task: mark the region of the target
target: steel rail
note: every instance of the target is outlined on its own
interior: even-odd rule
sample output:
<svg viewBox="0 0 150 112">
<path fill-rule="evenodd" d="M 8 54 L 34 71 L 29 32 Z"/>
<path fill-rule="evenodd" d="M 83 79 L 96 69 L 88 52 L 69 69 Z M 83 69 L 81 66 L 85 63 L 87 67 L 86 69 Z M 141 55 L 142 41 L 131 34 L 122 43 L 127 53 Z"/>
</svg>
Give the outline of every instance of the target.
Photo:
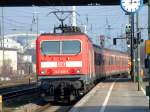
<svg viewBox="0 0 150 112">
<path fill-rule="evenodd" d="M 24 89 L 14 91 L 3 93 L 1 94 L 3 98 L 4 101 L 11 99 L 16 97 L 21 96 L 28 94 L 35 93 L 39 93 L 40 91 L 40 87 L 38 86 L 34 87 L 32 87 Z"/>
</svg>

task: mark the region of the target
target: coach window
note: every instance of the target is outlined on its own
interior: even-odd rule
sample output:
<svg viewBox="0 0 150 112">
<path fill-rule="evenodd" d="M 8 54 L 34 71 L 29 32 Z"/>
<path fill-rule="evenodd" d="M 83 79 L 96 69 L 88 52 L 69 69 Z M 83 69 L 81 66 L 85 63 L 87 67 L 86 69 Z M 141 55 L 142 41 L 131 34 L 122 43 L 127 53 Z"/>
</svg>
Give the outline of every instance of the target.
<svg viewBox="0 0 150 112">
<path fill-rule="evenodd" d="M 106 61 L 104 54 L 103 57 L 103 65 L 105 65 Z"/>
<path fill-rule="evenodd" d="M 125 65 L 125 58 L 123 58 L 123 65 Z"/>
<path fill-rule="evenodd" d="M 108 65 L 109 64 L 108 57 L 107 55 L 106 57 L 106 61 L 105 65 Z"/>
<path fill-rule="evenodd" d="M 104 59 L 105 61 L 104 56 L 104 55 L 102 55 L 102 65 L 104 65 Z"/>
<path fill-rule="evenodd" d="M 80 41 L 62 41 L 62 54 L 79 54 L 81 50 L 81 45 Z"/>
<path fill-rule="evenodd" d="M 105 55 L 104 60 L 104 65 L 108 64 L 107 63 L 107 57 Z"/>
<path fill-rule="evenodd" d="M 109 56 L 109 65 L 111 65 L 112 61 L 111 56 Z"/>
<path fill-rule="evenodd" d="M 111 56 L 111 65 L 113 65 L 113 56 Z"/>
<path fill-rule="evenodd" d="M 99 65 L 103 64 L 102 63 L 102 56 L 103 55 L 99 54 Z"/>
<path fill-rule="evenodd" d="M 112 65 L 112 57 L 110 55 L 110 65 Z"/>
<path fill-rule="evenodd" d="M 118 57 L 116 57 L 116 65 L 118 65 Z"/>
<path fill-rule="evenodd" d="M 100 54 L 96 54 L 95 52 L 95 63 L 96 65 L 100 65 Z"/>
<path fill-rule="evenodd" d="M 41 44 L 41 51 L 43 55 L 54 54 L 60 54 L 60 41 L 43 41 Z"/>
<path fill-rule="evenodd" d="M 116 63 L 116 57 L 114 55 L 114 60 L 113 65 L 117 64 Z"/>
<path fill-rule="evenodd" d="M 113 66 L 115 63 L 115 56 L 113 56 Z"/>
</svg>

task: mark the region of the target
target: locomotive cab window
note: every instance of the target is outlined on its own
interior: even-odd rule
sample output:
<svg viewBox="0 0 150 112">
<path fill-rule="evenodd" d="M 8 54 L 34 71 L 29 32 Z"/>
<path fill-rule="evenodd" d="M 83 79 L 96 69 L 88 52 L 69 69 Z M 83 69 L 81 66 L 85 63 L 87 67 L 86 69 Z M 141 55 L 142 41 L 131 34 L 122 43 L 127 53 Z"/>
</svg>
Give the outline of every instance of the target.
<svg viewBox="0 0 150 112">
<path fill-rule="evenodd" d="M 46 55 L 51 54 L 59 54 L 60 52 L 60 42 L 58 41 L 43 41 L 41 44 L 41 50 L 42 54 Z"/>
<path fill-rule="evenodd" d="M 62 41 L 62 54 L 79 54 L 81 50 L 81 45 L 80 41 Z"/>
<path fill-rule="evenodd" d="M 74 40 L 72 41 L 43 41 L 41 44 L 41 51 L 43 55 L 58 54 L 79 54 L 81 50 L 81 45 L 80 41 Z"/>
</svg>

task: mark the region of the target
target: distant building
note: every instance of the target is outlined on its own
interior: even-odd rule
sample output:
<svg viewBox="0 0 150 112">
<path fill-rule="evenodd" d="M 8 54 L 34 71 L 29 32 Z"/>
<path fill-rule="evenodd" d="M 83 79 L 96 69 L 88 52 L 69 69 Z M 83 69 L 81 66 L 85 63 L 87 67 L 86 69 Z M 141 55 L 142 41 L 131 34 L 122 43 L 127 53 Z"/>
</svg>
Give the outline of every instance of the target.
<svg viewBox="0 0 150 112">
<path fill-rule="evenodd" d="M 16 75 L 18 74 L 22 75 L 27 74 L 33 72 L 33 62 L 35 65 L 35 39 L 37 38 L 28 38 L 26 42 L 26 38 L 5 38 L 4 41 L 4 49 L 3 46 L 3 42 L 1 38 L 0 43 L 0 74 L 5 74 L 4 71 L 11 71 L 12 73 Z M 10 72 L 8 73 L 9 72 L 5 73 L 9 75 Z M 3 55 L 3 49 L 4 51 L 4 56 Z M 4 58 L 3 60 L 3 56 Z M 5 67 L 5 70 L 4 69 Z"/>
<path fill-rule="evenodd" d="M 16 72 L 17 70 L 17 49 L 11 48 L 4 48 L 4 50 L 1 46 L 0 49 L 0 69 L 1 67 L 0 72 L 2 71 L 2 66 L 4 66 L 4 64 L 8 67 L 9 66 L 10 67 L 12 71 Z M 4 55 L 3 57 L 3 53 L 4 51 Z"/>
<path fill-rule="evenodd" d="M 32 61 L 32 57 L 33 56 L 22 53 L 18 53 L 18 64 L 17 62 L 18 68 L 18 74 L 22 75 L 32 73 L 33 72 Z"/>
<path fill-rule="evenodd" d="M 32 56 L 30 55 L 23 55 L 23 60 L 24 62 L 28 62 L 32 63 Z"/>
<path fill-rule="evenodd" d="M 4 41 L 4 47 L 7 48 L 11 48 L 18 49 L 19 52 L 23 52 L 23 46 L 21 44 L 14 40 L 9 38 L 5 38 Z M 0 42 L 1 42 L 0 47 L 3 47 L 2 40 Z"/>
</svg>

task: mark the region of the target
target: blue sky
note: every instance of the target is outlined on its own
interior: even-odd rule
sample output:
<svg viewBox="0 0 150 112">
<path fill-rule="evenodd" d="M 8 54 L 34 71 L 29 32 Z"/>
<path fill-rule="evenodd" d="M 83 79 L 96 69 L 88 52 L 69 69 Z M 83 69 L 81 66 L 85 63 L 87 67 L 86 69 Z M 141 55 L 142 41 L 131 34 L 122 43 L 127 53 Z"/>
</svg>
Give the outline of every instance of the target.
<svg viewBox="0 0 150 112">
<path fill-rule="evenodd" d="M 125 29 L 125 25 L 128 24 L 128 17 L 122 10 L 120 6 L 78 6 L 76 7 L 78 14 L 79 12 L 80 16 L 77 16 L 77 24 L 79 25 L 83 24 L 88 26 L 87 27 L 88 34 L 96 44 L 97 38 L 101 35 L 106 35 L 111 37 L 112 38 L 117 37 L 123 33 L 124 33 Z M 36 24 L 32 24 L 33 18 L 35 17 L 33 17 L 35 10 L 38 14 L 39 26 L 39 31 L 42 32 L 49 32 L 53 30 L 53 26 L 59 24 L 59 23 L 55 16 L 51 15 L 47 16 L 48 13 L 55 10 L 56 9 L 66 10 L 70 10 L 72 8 L 70 7 L 4 7 L 4 26 L 5 34 L 23 32 L 30 32 L 32 26 L 33 32 L 36 32 Z M 140 11 L 139 20 L 140 18 L 140 27 L 145 28 L 147 28 L 147 14 L 148 16 L 147 10 L 148 10 L 146 6 L 144 6 Z M 147 31 L 146 29 L 142 31 L 142 37 L 146 39 L 147 37 Z M 109 24 L 112 30 L 108 30 L 107 27 Z M 67 20 L 68 24 L 71 21 Z M 88 22 L 87 20 L 88 17 Z"/>
</svg>

